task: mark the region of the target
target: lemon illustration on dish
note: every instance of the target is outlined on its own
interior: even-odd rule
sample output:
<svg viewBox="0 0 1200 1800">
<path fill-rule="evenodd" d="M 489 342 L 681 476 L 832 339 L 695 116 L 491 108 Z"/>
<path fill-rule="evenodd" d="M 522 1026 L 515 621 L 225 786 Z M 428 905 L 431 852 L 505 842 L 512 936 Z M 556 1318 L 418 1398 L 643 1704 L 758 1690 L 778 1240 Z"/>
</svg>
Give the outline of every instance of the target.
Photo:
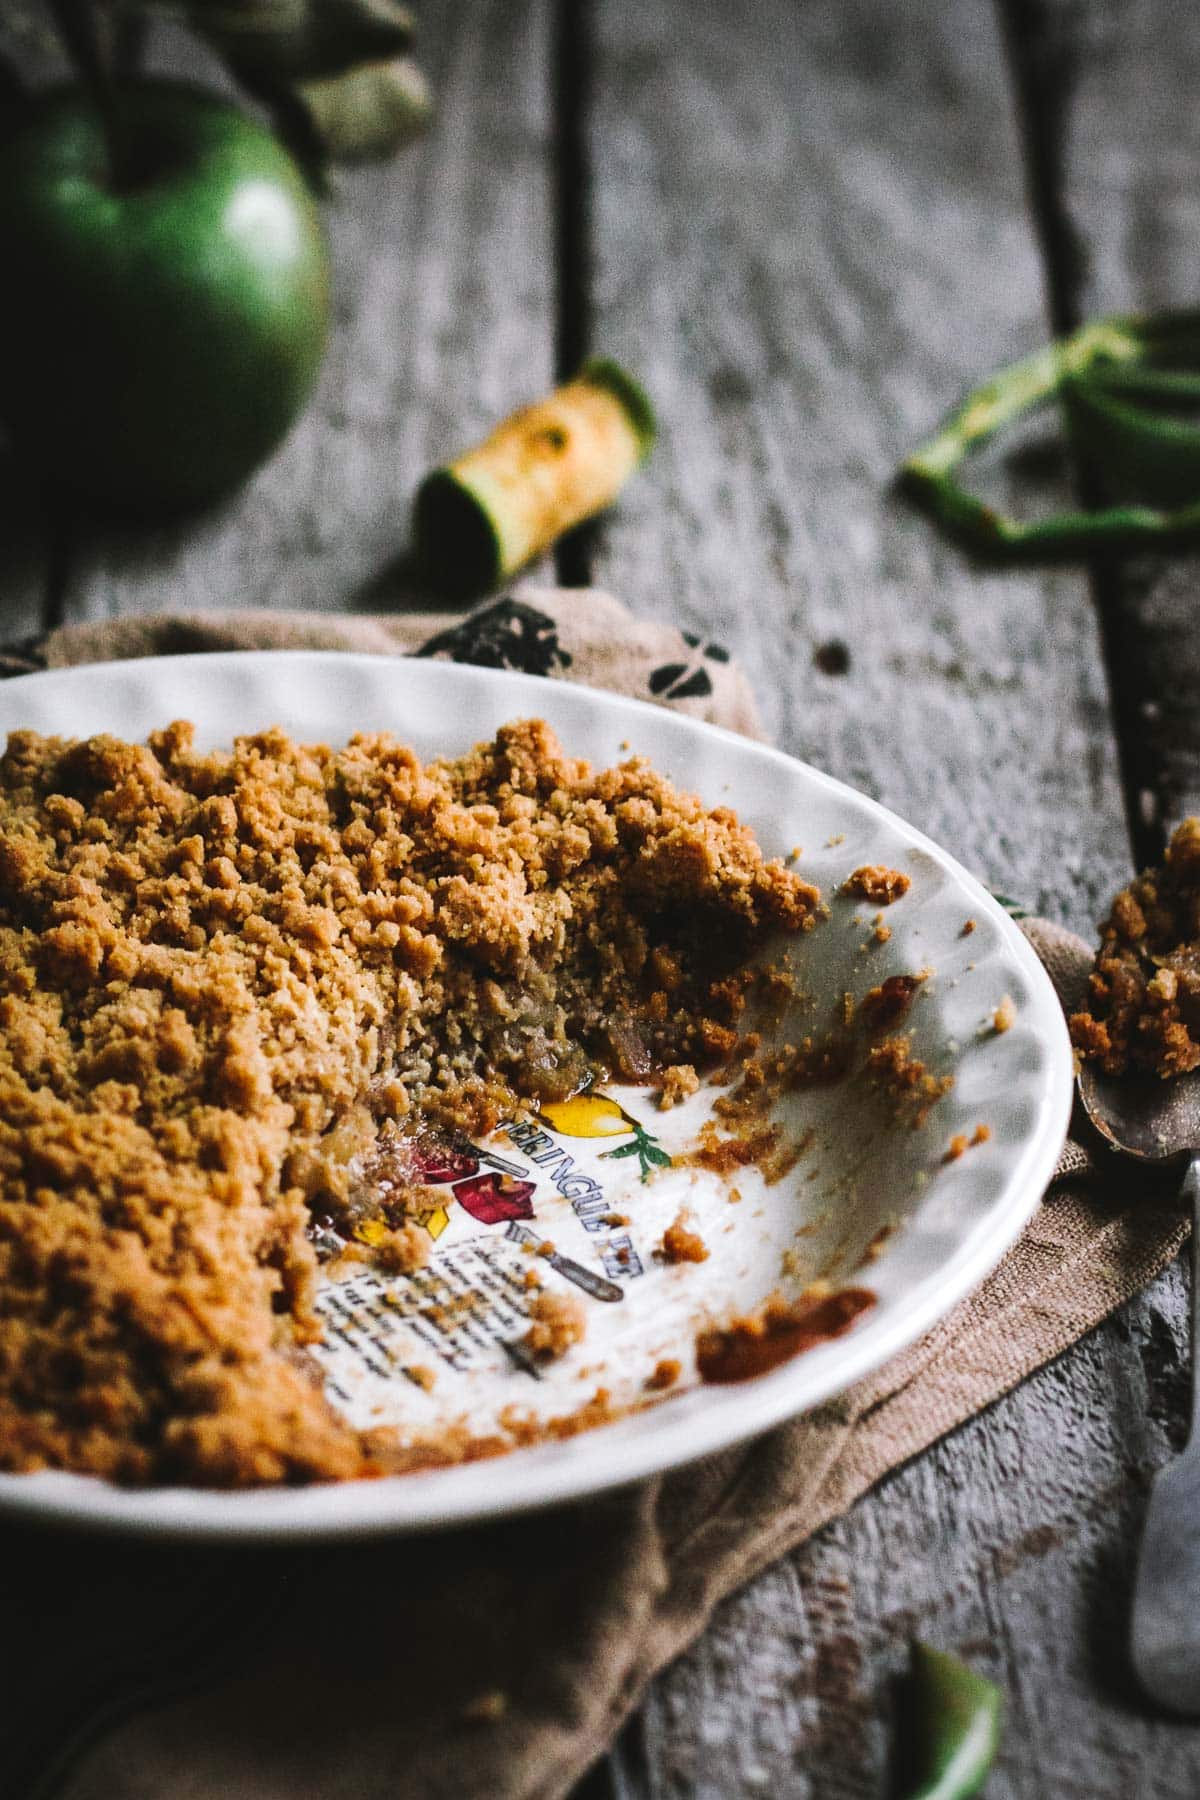
<svg viewBox="0 0 1200 1800">
<path fill-rule="evenodd" d="M 622 1136 L 632 1133 L 632 1142 L 601 1154 L 604 1159 L 622 1159 L 637 1156 L 641 1181 L 646 1183 L 655 1169 L 670 1167 L 673 1160 L 657 1140 L 611 1096 L 598 1090 L 585 1090 L 563 1101 L 543 1103 L 539 1108 L 539 1115 L 553 1131 L 565 1136 L 592 1139 Z"/>
<path fill-rule="evenodd" d="M 563 1101 L 541 1103 L 539 1110 L 540 1117 L 557 1133 L 572 1137 L 593 1139 L 626 1135 L 637 1128 L 636 1123 L 611 1096 L 595 1091 L 582 1091 Z"/>
<path fill-rule="evenodd" d="M 353 1237 L 362 1243 L 376 1249 L 385 1242 L 389 1235 L 389 1226 L 382 1219 L 367 1219 L 354 1226 Z M 450 1219 L 448 1210 L 444 1206 L 411 1215 L 412 1221 L 425 1229 L 429 1236 L 436 1241 L 449 1225 Z"/>
</svg>

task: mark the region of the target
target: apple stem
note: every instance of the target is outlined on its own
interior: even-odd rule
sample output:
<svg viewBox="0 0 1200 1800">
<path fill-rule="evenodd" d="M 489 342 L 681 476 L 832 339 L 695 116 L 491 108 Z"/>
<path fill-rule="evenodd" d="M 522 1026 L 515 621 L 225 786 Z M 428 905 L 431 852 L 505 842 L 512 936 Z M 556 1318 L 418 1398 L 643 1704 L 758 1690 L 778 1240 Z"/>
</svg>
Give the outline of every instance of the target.
<svg viewBox="0 0 1200 1800">
<path fill-rule="evenodd" d="M 67 55 L 93 101 L 104 136 L 111 188 L 118 189 L 122 186 L 130 165 L 128 134 L 113 75 L 111 46 L 104 46 L 99 14 L 106 9 L 90 0 L 48 0 L 49 9 Z"/>
</svg>

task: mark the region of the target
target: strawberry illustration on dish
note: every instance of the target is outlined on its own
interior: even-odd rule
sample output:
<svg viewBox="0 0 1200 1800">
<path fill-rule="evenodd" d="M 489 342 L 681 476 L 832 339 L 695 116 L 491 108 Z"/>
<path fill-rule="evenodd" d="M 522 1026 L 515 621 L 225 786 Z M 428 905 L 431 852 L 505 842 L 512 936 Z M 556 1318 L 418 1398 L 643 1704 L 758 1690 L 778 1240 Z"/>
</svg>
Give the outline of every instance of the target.
<svg viewBox="0 0 1200 1800">
<path fill-rule="evenodd" d="M 536 1185 L 531 1181 L 516 1179 L 503 1173 L 491 1172 L 455 1182 L 451 1191 L 464 1210 L 480 1223 L 486 1225 L 532 1218 L 534 1213 L 532 1201 Z"/>
</svg>

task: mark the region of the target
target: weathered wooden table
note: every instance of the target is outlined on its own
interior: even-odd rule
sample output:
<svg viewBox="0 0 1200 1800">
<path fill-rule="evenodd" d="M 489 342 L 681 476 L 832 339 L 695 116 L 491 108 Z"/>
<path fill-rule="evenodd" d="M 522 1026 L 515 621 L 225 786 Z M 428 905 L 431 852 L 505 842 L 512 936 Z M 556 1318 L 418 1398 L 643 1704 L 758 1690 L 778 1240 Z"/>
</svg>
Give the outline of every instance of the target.
<svg viewBox="0 0 1200 1800">
<path fill-rule="evenodd" d="M 338 267 L 338 328 L 317 401 L 281 454 L 234 503 L 183 528 L 134 534 L 37 498 L 10 463 L 0 481 L 3 635 L 131 609 L 240 605 L 376 609 L 406 602 L 407 501 L 421 472 L 595 348 L 640 372 L 662 415 L 662 445 L 614 515 L 560 552 L 561 577 L 611 586 L 638 610 L 720 638 L 747 664 L 777 742 L 884 800 L 951 848 L 991 885 L 1087 932 L 1116 883 L 1160 846 L 1163 826 L 1200 801 L 1200 633 L 1192 627 L 1193 560 L 1053 572 L 984 573 L 935 540 L 889 487 L 897 461 L 975 376 L 1097 310 L 1196 301 L 1200 260 L 1200 13 L 1166 0 L 947 0 L 946 4 L 739 0 L 709 9 L 680 0 L 475 0 L 423 10 L 424 56 L 440 102 L 436 131 L 395 163 L 346 176 L 330 216 Z M 966 1647 L 1006 1688 L 1010 1718 L 991 1796 L 1190 1797 L 1200 1791 L 1200 1730 L 1152 1719 L 1132 1697 L 1123 1648 L 1131 1558 L 1150 1473 L 1180 1438 L 1188 1382 L 1183 1273 L 1177 1268 L 1068 1355 L 908 1468 L 723 1608 L 702 1641 L 663 1677 L 587 1791 L 593 1797 L 867 1796 L 885 1791 L 893 1679 L 914 1633 Z M 990 477 L 1020 504 L 1073 476 L 1036 447 Z"/>
</svg>

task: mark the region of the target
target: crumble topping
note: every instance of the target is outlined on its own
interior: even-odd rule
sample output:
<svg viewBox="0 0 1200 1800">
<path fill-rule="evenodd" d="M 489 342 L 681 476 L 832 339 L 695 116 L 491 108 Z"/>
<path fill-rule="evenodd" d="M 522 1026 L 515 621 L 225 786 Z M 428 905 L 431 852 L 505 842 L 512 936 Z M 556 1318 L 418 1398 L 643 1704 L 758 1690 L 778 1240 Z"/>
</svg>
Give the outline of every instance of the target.
<svg viewBox="0 0 1200 1800">
<path fill-rule="evenodd" d="M 665 1230 L 661 1241 L 660 1252 L 665 1261 L 672 1264 L 702 1262 L 708 1259 L 710 1252 L 702 1236 L 691 1228 L 689 1214 L 682 1209 Z"/>
<path fill-rule="evenodd" d="M 856 893 L 878 906 L 890 905 L 909 891 L 912 879 L 905 873 L 880 865 L 865 865 L 854 870 L 844 883 L 847 892 Z"/>
<path fill-rule="evenodd" d="M 423 1253 L 410 1219 L 435 1172 L 420 1157 L 420 1128 L 483 1133 L 526 1101 L 562 1100 L 595 1075 L 645 1081 L 688 1065 L 710 1068 L 734 1049 L 744 960 L 771 931 L 808 929 L 818 917 L 818 891 L 762 852 L 733 814 L 681 793 L 640 759 L 600 772 L 566 755 L 544 722 L 519 721 L 461 759 L 424 764 L 393 736 L 362 733 L 341 749 L 296 744 L 278 729 L 240 738 L 229 751 L 197 752 L 191 726 L 177 722 L 137 745 L 104 735 L 80 742 L 15 732 L 0 763 L 0 1468 L 67 1467 L 122 1481 L 233 1485 L 355 1477 L 455 1456 L 452 1444 L 408 1452 L 351 1429 L 327 1404 L 306 1346 L 321 1336 L 314 1305 L 319 1247 L 337 1240 L 405 1269 Z M 508 1448 L 501 1438 L 474 1444 L 471 1455 Z"/>
<path fill-rule="evenodd" d="M 916 994 L 927 976 L 924 972 L 916 975 L 900 974 L 887 977 L 884 982 L 873 987 L 863 996 L 859 1011 L 865 1026 L 872 1032 L 882 1032 L 893 1029 L 906 1018 Z"/>
<path fill-rule="evenodd" d="M 677 1064 L 664 1070 L 658 1103 L 661 1110 L 669 1110 L 697 1092 L 700 1085 L 700 1078 L 691 1064 Z"/>
<path fill-rule="evenodd" d="M 916 1130 L 924 1124 L 932 1108 L 953 1086 L 953 1076 L 936 1076 L 913 1054 L 911 1040 L 907 1035 L 897 1034 L 872 1047 L 867 1058 L 868 1078 L 887 1092 L 894 1101 L 897 1118 Z"/>
<path fill-rule="evenodd" d="M 574 1296 L 543 1291 L 535 1298 L 530 1309 L 531 1323 L 521 1342 L 536 1357 L 551 1361 L 562 1356 L 586 1336 L 586 1317 L 581 1302 Z"/>
<path fill-rule="evenodd" d="M 1106 1073 L 1117 1075 L 1133 1069 L 1169 1077 L 1200 1067 L 1200 817 L 1184 819 L 1171 838 L 1162 866 L 1144 872 L 1115 897 L 1108 917 L 1100 924 L 1101 944 L 1089 981 L 1087 1005 L 1070 1019 L 1071 1038 L 1082 1057 L 1099 1062 Z"/>
<path fill-rule="evenodd" d="M 992 1134 L 991 1129 L 986 1123 L 979 1123 L 969 1137 L 966 1133 L 957 1133 L 953 1135 L 941 1159 L 944 1164 L 950 1164 L 961 1159 L 968 1149 L 978 1146 L 990 1140 Z"/>
</svg>

